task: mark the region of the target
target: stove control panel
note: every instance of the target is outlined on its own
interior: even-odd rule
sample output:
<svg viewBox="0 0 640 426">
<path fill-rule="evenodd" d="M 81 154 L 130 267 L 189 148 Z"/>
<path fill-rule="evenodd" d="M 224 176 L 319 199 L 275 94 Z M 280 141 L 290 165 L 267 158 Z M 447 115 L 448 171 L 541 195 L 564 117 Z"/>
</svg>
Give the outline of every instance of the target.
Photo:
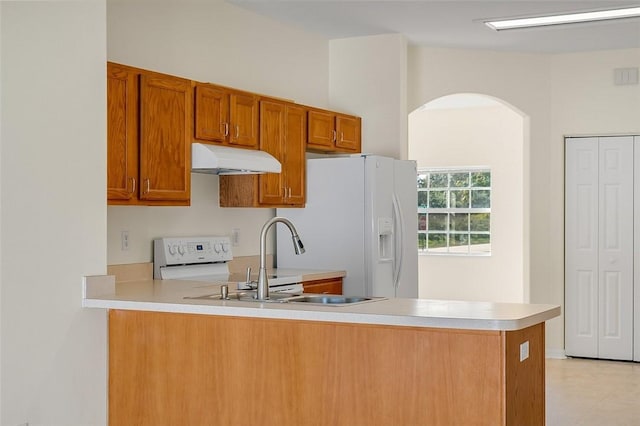
<svg viewBox="0 0 640 426">
<path fill-rule="evenodd" d="M 215 237 L 167 237 L 154 240 L 154 266 L 158 267 L 170 265 L 184 265 L 217 262 L 225 262 L 233 259 L 232 255 L 230 238 L 225 236 L 217 236 Z"/>
</svg>

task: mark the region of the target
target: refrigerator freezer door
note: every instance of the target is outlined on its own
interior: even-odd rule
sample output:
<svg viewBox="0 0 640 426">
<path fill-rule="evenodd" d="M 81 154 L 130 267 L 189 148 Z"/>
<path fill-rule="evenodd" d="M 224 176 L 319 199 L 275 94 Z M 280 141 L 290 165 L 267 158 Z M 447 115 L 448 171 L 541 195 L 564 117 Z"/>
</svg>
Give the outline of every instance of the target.
<svg viewBox="0 0 640 426">
<path fill-rule="evenodd" d="M 296 257 L 291 246 L 290 234 L 286 227 L 278 227 L 277 236 L 277 264 L 279 268 L 292 268 L 344 270 L 348 273 L 343 280 L 343 294 L 365 296 L 365 282 L 364 235 L 365 229 L 364 214 L 364 157 L 339 157 L 331 158 L 311 159 L 307 161 L 307 200 L 305 209 L 291 208 L 277 209 L 277 215 L 288 218 L 294 223 L 307 252 Z"/>
</svg>

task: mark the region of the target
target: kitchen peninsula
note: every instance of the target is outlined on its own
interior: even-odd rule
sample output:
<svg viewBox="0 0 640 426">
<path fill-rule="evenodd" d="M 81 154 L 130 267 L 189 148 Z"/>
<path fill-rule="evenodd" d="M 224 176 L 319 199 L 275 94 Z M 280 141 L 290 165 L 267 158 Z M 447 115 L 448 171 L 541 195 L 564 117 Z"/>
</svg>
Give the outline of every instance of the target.
<svg viewBox="0 0 640 426">
<path fill-rule="evenodd" d="M 142 281 L 113 286 L 87 279 L 83 304 L 87 308 L 109 308 L 109 416 L 111 425 L 350 425 L 543 425 L 545 416 L 544 345 L 544 322 L 561 314 L 559 306 L 408 299 L 387 299 L 341 306 L 322 306 L 297 303 L 266 303 L 183 298 L 219 292 L 218 286 L 191 281 Z"/>
</svg>

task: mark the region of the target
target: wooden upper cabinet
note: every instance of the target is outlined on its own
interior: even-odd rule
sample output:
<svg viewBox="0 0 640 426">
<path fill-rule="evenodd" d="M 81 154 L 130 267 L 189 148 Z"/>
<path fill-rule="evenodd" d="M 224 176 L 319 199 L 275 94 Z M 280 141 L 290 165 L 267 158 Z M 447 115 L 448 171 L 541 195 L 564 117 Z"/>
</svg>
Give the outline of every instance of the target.
<svg viewBox="0 0 640 426">
<path fill-rule="evenodd" d="M 258 176 L 259 188 L 259 203 L 266 204 L 282 204 L 287 194 L 285 179 L 285 115 L 286 106 L 283 103 L 263 101 L 260 104 L 260 149 L 271 154 L 280 161 L 282 168 L 281 173 L 269 173 Z"/>
<path fill-rule="evenodd" d="M 127 202 L 136 198 L 138 182 L 138 73 L 124 67 L 109 64 L 107 68 L 107 160 L 108 164 L 107 175 L 107 200 L 118 200 Z"/>
<path fill-rule="evenodd" d="M 332 152 L 359 153 L 361 150 L 361 119 L 358 117 L 314 108 L 310 108 L 308 112 L 308 132 L 307 149 L 311 151 L 326 152 Z"/>
<path fill-rule="evenodd" d="M 305 200 L 305 148 L 306 124 L 305 109 L 296 105 L 273 101 L 260 101 L 260 149 L 270 153 L 281 162 L 282 170 L 281 174 L 265 174 L 258 177 L 260 186 L 259 201 L 260 205 L 304 206 Z"/>
<path fill-rule="evenodd" d="M 220 176 L 220 206 L 225 207 L 303 207 L 305 203 L 305 169 L 306 109 L 291 103 L 269 99 L 262 99 L 260 103 L 260 149 L 271 154 L 280 161 L 282 168 L 280 173 L 270 173 L 258 175 L 228 176 Z"/>
<path fill-rule="evenodd" d="M 336 142 L 335 144 L 337 148 L 355 152 L 361 152 L 361 121 L 360 117 L 349 116 L 340 114 L 336 114 Z"/>
<path fill-rule="evenodd" d="M 306 200 L 306 155 L 305 142 L 307 138 L 307 113 L 304 107 L 296 106 L 289 104 L 286 109 L 285 122 L 286 131 L 285 142 L 285 155 L 283 163 L 284 173 L 286 177 L 286 187 L 288 192 L 285 197 L 285 203 L 289 205 L 304 207 Z"/>
<path fill-rule="evenodd" d="M 140 84 L 140 167 L 141 185 L 140 198 L 146 200 L 189 200 L 190 196 L 192 115 L 192 88 L 191 81 L 176 77 L 153 73 L 147 74 L 142 73 Z"/>
<path fill-rule="evenodd" d="M 202 141 L 209 142 L 224 142 L 229 134 L 229 96 L 227 92 L 221 88 L 210 85 L 196 85 L 195 90 L 195 138 Z"/>
<path fill-rule="evenodd" d="M 308 114 L 308 146 L 329 151 L 333 150 L 336 137 L 335 122 L 335 114 L 330 112 L 314 110 L 310 110 Z"/>
<path fill-rule="evenodd" d="M 258 149 L 258 95 L 233 90 L 210 84 L 196 84 L 195 91 L 195 128 L 194 138 L 205 143 L 214 143 L 247 148 Z"/>
<path fill-rule="evenodd" d="M 152 205 L 188 205 L 190 201 L 192 118 L 193 93 L 191 81 L 176 77 L 112 63 L 107 63 L 107 198 L 109 204 Z"/>
<path fill-rule="evenodd" d="M 231 93 L 230 98 L 230 133 L 229 144 L 242 147 L 251 148 L 256 148 L 258 145 L 258 125 L 259 121 L 258 110 L 258 98 L 256 95 L 243 93 Z"/>
</svg>

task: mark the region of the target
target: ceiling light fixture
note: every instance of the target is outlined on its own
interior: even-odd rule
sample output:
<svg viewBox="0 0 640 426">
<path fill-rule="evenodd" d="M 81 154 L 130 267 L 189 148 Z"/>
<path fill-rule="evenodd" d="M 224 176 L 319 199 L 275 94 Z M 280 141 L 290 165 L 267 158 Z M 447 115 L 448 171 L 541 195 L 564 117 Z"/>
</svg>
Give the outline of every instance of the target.
<svg viewBox="0 0 640 426">
<path fill-rule="evenodd" d="M 557 15 L 541 16 L 517 18 L 485 20 L 484 24 L 496 31 L 533 27 L 557 25 L 579 23 L 606 20 L 640 17 L 640 7 L 634 7 L 630 8 L 603 10 L 586 12 L 572 13 Z"/>
</svg>

